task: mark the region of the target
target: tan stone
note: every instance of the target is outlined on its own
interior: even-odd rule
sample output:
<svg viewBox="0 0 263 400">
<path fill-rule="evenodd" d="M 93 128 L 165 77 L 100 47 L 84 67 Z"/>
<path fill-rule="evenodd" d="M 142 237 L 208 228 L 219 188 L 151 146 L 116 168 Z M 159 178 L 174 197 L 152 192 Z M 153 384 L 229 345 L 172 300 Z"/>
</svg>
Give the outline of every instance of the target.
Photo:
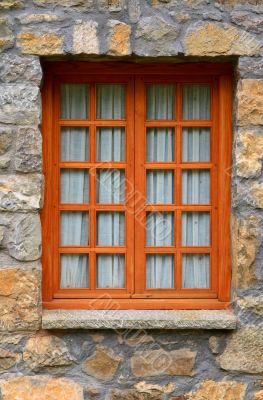
<svg viewBox="0 0 263 400">
<path fill-rule="evenodd" d="M 92 339 L 95 343 L 100 343 L 104 340 L 104 336 L 100 334 L 92 334 L 90 335 Z"/>
<path fill-rule="evenodd" d="M 242 372 L 252 374 L 259 374 L 263 373 L 263 331 L 261 327 L 249 326 L 243 328 L 232 334 L 223 353 L 216 358 L 221 368 L 228 371 Z"/>
<path fill-rule="evenodd" d="M 263 390 L 258 391 L 256 394 L 255 392 L 254 400 L 263 400 Z"/>
<path fill-rule="evenodd" d="M 15 269 L 0 269 L 0 295 L 3 296 L 8 296 L 13 293 L 13 289 L 14 287 L 15 281 L 14 281 L 17 270 Z"/>
<path fill-rule="evenodd" d="M 236 28 L 228 24 L 220 24 L 208 22 L 208 23 L 199 24 L 189 29 L 184 40 L 185 50 L 186 55 L 210 56 L 223 55 L 254 55 L 259 54 L 261 46 L 254 36 L 242 30 Z"/>
<path fill-rule="evenodd" d="M 202 382 L 200 389 L 194 392 L 191 392 L 185 396 L 185 399 L 190 400 L 245 400 L 245 394 L 247 385 L 239 382 L 233 381 L 225 381 L 217 382 L 210 380 Z"/>
<path fill-rule="evenodd" d="M 220 350 L 219 351 L 220 347 L 221 341 L 220 339 L 222 338 L 215 336 L 211 336 L 209 339 L 209 347 L 212 353 L 215 354 L 219 354 Z"/>
<path fill-rule="evenodd" d="M 138 331 L 134 331 L 131 336 L 131 332 L 130 331 L 126 338 L 125 331 L 124 334 L 119 334 L 117 339 L 120 344 L 126 343 L 125 344 L 131 347 L 137 347 L 145 343 L 150 343 L 154 341 L 153 337 L 149 335 L 145 332 L 142 330 Z"/>
<path fill-rule="evenodd" d="M 24 6 L 24 1 L 22 0 L 1 0 L 0 5 L 0 10 L 3 9 L 5 10 L 15 8 L 20 8 Z"/>
<path fill-rule="evenodd" d="M 106 347 L 97 347 L 95 353 L 83 363 L 83 368 L 84 372 L 88 374 L 104 381 L 108 381 L 112 379 L 116 372 L 120 363 L 122 362 L 123 358 L 114 354 L 112 350 Z"/>
<path fill-rule="evenodd" d="M 131 359 L 131 368 L 134 375 L 139 377 L 154 376 L 166 374 L 168 375 L 189 376 L 193 375 L 193 370 L 195 363 L 196 353 L 188 349 L 184 349 L 176 350 L 168 352 L 162 349 L 157 350 L 139 351 L 134 353 Z"/>
<path fill-rule="evenodd" d="M 18 46 L 20 47 L 23 54 L 48 55 L 59 55 L 64 53 L 62 48 L 62 44 L 63 40 L 57 33 L 53 32 L 26 31 L 22 31 L 18 36 Z"/>
<path fill-rule="evenodd" d="M 237 298 L 236 301 L 237 305 L 242 309 L 251 311 L 259 316 L 259 324 L 261 321 L 261 319 L 263 315 L 263 297 L 262 295 L 260 296 L 246 296 L 242 298 Z"/>
<path fill-rule="evenodd" d="M 250 192 L 257 208 L 263 208 L 263 185 L 260 183 L 256 183 L 258 182 L 251 184 Z"/>
<path fill-rule="evenodd" d="M 141 382 L 139 382 L 133 386 L 139 393 L 145 393 L 145 394 L 154 392 L 154 391 L 162 393 L 170 393 L 174 391 L 175 387 L 175 386 L 172 382 L 162 386 L 157 384 L 155 384 L 147 383 L 143 381 Z"/>
<path fill-rule="evenodd" d="M 60 16 L 55 14 L 44 13 L 40 13 L 42 14 L 27 14 L 19 16 L 18 18 L 21 24 L 39 23 L 42 22 L 51 22 L 60 21 L 64 19 Z"/>
<path fill-rule="evenodd" d="M 255 262 L 260 243 L 259 238 L 259 219 L 255 216 L 252 215 L 246 219 L 241 220 L 237 219 L 232 219 L 232 242 L 233 264 L 233 282 L 236 288 L 248 288 L 256 282 L 255 267 Z"/>
<path fill-rule="evenodd" d="M 85 22 L 79 21 L 79 23 L 75 25 L 73 33 L 73 52 L 76 54 L 99 54 L 99 50 L 98 29 L 98 22 L 90 20 Z"/>
<path fill-rule="evenodd" d="M 131 54 L 130 38 L 131 32 L 131 27 L 128 25 L 119 21 L 118 21 L 113 20 L 109 22 L 110 32 L 108 40 L 108 54 L 118 56 L 122 56 Z"/>
<path fill-rule="evenodd" d="M 0 18 L 0 52 L 4 51 L 4 50 L 9 48 L 13 46 L 14 41 L 14 37 L 10 28 L 10 26 L 8 20 L 5 18 Z M 1 10 L 1 5 L 0 8 Z"/>
<path fill-rule="evenodd" d="M 257 134 L 253 132 L 246 132 L 239 133 L 237 143 L 236 162 L 237 174 L 238 176 L 248 178 L 258 176 L 261 174 L 262 167 L 263 147 L 263 135 Z"/>
<path fill-rule="evenodd" d="M 137 392 L 139 391 L 132 389 L 124 390 L 112 389 L 114 390 L 110 390 L 106 399 L 109 400 L 164 400 L 164 394 L 158 391 L 159 390 L 155 390 L 144 392 Z"/>
<path fill-rule="evenodd" d="M 2 400 L 70 400 L 84 400 L 83 389 L 80 384 L 64 378 L 53 378 L 46 376 L 39 377 L 35 376 L 35 377 L 24 376 L 22 377 L 18 377 L 11 379 L 0 381 L 0 386 L 2 393 Z"/>
<path fill-rule="evenodd" d="M 65 342 L 61 339 L 55 336 L 48 335 L 48 336 L 37 335 L 37 336 L 30 338 L 27 343 L 25 349 L 23 353 L 23 358 L 29 368 L 35 371 L 37 371 L 43 368 L 52 367 L 52 371 L 55 367 L 62 367 L 67 366 L 72 364 L 73 360 L 68 350 Z"/>
<path fill-rule="evenodd" d="M 263 125 L 263 80 L 257 79 L 245 79 L 240 81 L 238 85 L 237 96 L 237 122 L 239 126 L 254 125 Z"/>
<path fill-rule="evenodd" d="M 21 357 L 21 355 L 20 354 L 11 352 L 4 349 L 0 348 L 0 371 L 4 371 L 12 367 L 18 362 L 20 361 Z"/>
<path fill-rule="evenodd" d="M 39 6 L 43 6 L 44 7 L 50 4 L 63 6 L 64 7 L 75 7 L 85 9 L 89 9 L 93 4 L 93 0 L 33 0 L 33 3 Z"/>
</svg>

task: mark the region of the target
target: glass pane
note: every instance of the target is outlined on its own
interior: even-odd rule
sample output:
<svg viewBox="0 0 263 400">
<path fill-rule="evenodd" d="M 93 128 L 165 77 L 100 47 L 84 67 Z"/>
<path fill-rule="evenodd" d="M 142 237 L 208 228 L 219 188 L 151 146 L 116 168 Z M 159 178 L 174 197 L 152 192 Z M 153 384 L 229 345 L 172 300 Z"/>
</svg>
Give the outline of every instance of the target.
<svg viewBox="0 0 263 400">
<path fill-rule="evenodd" d="M 89 150 L 89 144 L 88 129 L 79 127 L 61 127 L 61 161 L 87 161 L 89 157 L 88 158 Z"/>
<path fill-rule="evenodd" d="M 97 288 L 125 288 L 125 259 L 124 255 L 120 254 L 104 254 L 97 256 Z"/>
<path fill-rule="evenodd" d="M 195 84 L 193 85 L 184 85 L 183 90 L 183 119 L 192 120 L 206 120 L 210 119 L 210 95 L 211 97 L 210 90 L 210 86 L 205 84 L 201 85 Z"/>
<path fill-rule="evenodd" d="M 174 288 L 174 256 L 166 254 L 147 254 L 146 263 L 146 288 Z"/>
<path fill-rule="evenodd" d="M 210 256 L 207 254 L 184 254 L 182 260 L 182 288 L 209 288 L 210 286 L 209 279 L 210 281 Z"/>
<path fill-rule="evenodd" d="M 173 203 L 174 192 L 173 177 L 173 171 L 167 170 L 151 170 L 147 171 L 146 184 L 147 204 L 169 204 Z"/>
<path fill-rule="evenodd" d="M 66 211 L 68 212 L 61 212 L 60 231 L 60 242 L 62 246 L 79 246 L 88 244 L 88 213 L 84 212 L 72 212 Z"/>
<path fill-rule="evenodd" d="M 125 175 L 123 170 L 113 169 L 98 169 L 97 172 L 97 203 L 110 204 L 117 203 L 124 203 L 125 199 Z"/>
<path fill-rule="evenodd" d="M 206 212 L 184 212 L 182 215 L 182 246 L 210 246 L 210 213 Z"/>
<path fill-rule="evenodd" d="M 97 246 L 124 246 L 125 242 L 125 218 L 124 213 L 118 212 L 97 212 Z"/>
<path fill-rule="evenodd" d="M 89 193 L 88 187 L 89 185 L 89 179 L 87 170 L 81 169 L 62 169 L 61 171 L 60 184 L 61 182 L 60 191 L 60 197 L 61 203 L 68 203 L 70 204 L 75 203 L 80 204 L 84 203 L 88 203 Z"/>
<path fill-rule="evenodd" d="M 183 204 L 210 204 L 210 170 L 184 170 L 182 175 L 183 193 Z"/>
<path fill-rule="evenodd" d="M 81 254 L 61 254 L 60 261 L 60 288 L 86 288 L 89 286 L 88 279 L 88 256 Z"/>
<path fill-rule="evenodd" d="M 84 119 L 88 118 L 88 113 L 89 91 L 89 86 L 85 84 L 61 84 L 61 119 Z"/>
<path fill-rule="evenodd" d="M 174 128 L 147 128 L 147 137 L 146 156 L 146 160 L 153 162 L 169 162 L 174 161 Z"/>
<path fill-rule="evenodd" d="M 184 162 L 188 161 L 192 162 L 205 161 L 210 161 L 210 128 L 183 128 L 183 160 Z"/>
<path fill-rule="evenodd" d="M 115 161 L 117 162 L 125 160 L 125 129 L 117 127 L 114 128 L 110 127 L 105 127 L 101 128 L 97 128 L 96 151 L 96 157 L 97 161 Z"/>
<path fill-rule="evenodd" d="M 125 86 L 120 84 L 97 84 L 96 108 L 96 115 L 97 119 L 125 119 Z"/>
<path fill-rule="evenodd" d="M 152 84 L 147 86 L 147 98 L 146 103 L 147 109 L 147 120 L 170 120 L 175 118 L 175 112 L 174 114 L 175 106 L 175 86 L 171 84 Z"/>
<path fill-rule="evenodd" d="M 171 212 L 151 212 L 147 214 L 146 227 L 146 246 L 172 246 L 174 243 L 174 234 L 173 213 Z"/>
</svg>

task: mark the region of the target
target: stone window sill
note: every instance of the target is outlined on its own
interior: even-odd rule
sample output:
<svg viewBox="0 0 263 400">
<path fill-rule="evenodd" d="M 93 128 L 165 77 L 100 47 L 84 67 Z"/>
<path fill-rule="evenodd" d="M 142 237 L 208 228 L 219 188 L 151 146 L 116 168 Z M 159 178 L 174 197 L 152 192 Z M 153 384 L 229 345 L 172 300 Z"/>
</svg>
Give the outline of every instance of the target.
<svg viewBox="0 0 263 400">
<path fill-rule="evenodd" d="M 177 330 L 190 329 L 200 329 L 204 330 L 221 329 L 232 330 L 236 328 L 237 320 L 235 316 L 228 310 L 44 310 L 42 317 L 42 328 L 45 329 L 173 329 Z"/>
</svg>

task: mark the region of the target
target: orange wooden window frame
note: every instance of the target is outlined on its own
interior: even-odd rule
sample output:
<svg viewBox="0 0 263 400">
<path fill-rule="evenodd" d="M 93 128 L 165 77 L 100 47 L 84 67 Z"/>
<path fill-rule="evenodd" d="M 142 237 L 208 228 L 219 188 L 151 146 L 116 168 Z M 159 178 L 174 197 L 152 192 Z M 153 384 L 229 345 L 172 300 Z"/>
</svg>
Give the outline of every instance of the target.
<svg viewBox="0 0 263 400">
<path fill-rule="evenodd" d="M 229 304 L 231 280 L 230 243 L 230 184 L 232 111 L 232 65 L 227 63 L 165 64 L 136 64 L 116 62 L 45 62 L 44 67 L 44 84 L 42 92 L 43 104 L 43 121 L 42 125 L 45 186 L 44 207 L 42 213 L 43 239 L 43 304 L 45 308 L 130 309 L 215 309 L 224 308 Z M 66 167 L 90 169 L 113 167 L 124 169 L 126 174 L 126 205 L 112 205 L 96 204 L 96 174 L 90 174 L 90 203 L 82 205 L 59 205 L 59 170 Z M 147 121 L 145 117 L 145 83 L 174 83 L 176 88 L 175 120 L 170 121 Z M 95 88 L 96 83 L 123 83 L 126 87 L 126 120 L 96 120 Z M 66 83 L 89 83 L 91 95 L 89 110 L 89 120 L 61 120 L 59 113 L 60 106 L 59 87 L 61 82 Z M 126 162 L 112 162 L 103 164 L 96 162 L 95 147 L 96 126 L 123 126 L 126 131 Z M 89 253 L 90 284 L 89 289 L 59 289 L 59 253 L 75 253 Z M 59 247 L 59 215 L 61 210 L 81 210 L 89 212 L 89 247 Z M 118 247 L 96 247 L 95 219 L 97 210 L 124 211 L 126 216 L 126 245 Z M 174 213 L 175 235 L 175 245 L 168 248 L 149 248 L 145 246 L 145 226 L 140 222 L 145 220 L 146 211 L 170 211 Z M 209 211 L 211 216 L 211 247 L 184 247 L 180 245 L 181 238 L 180 215 L 183 211 Z M 126 260 L 126 289 L 96 289 L 95 257 L 99 253 L 124 253 Z M 175 289 L 145 289 L 145 261 L 146 253 L 175 253 Z M 60 162 L 59 157 L 60 126 L 77 126 L 88 127 L 90 138 L 90 156 L 88 162 Z M 211 173 L 211 203 L 207 205 L 184 205 L 180 202 L 182 169 L 209 169 Z M 182 87 L 183 83 L 209 83 L 212 92 L 210 120 L 182 120 Z M 150 163 L 145 161 L 145 132 L 147 127 L 173 127 L 175 136 L 175 161 L 168 163 Z M 174 170 L 175 203 L 170 205 L 145 205 L 145 171 L 149 169 L 170 169 Z M 181 257 L 183 253 L 210 253 L 212 262 L 209 289 L 182 289 Z M 182 127 L 211 127 L 211 162 L 196 163 L 182 162 Z"/>
</svg>

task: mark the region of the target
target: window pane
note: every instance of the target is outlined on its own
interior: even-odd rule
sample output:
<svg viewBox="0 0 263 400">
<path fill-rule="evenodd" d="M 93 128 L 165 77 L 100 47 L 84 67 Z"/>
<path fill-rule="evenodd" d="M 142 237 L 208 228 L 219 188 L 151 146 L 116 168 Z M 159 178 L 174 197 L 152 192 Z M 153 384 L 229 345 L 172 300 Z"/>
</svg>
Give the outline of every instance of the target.
<svg viewBox="0 0 263 400">
<path fill-rule="evenodd" d="M 193 85 L 184 85 L 183 90 L 183 119 L 194 120 L 194 119 L 201 120 L 205 120 L 210 119 L 210 85 L 201 85 L 195 84 Z"/>
<path fill-rule="evenodd" d="M 61 119 L 84 119 L 88 118 L 88 108 L 89 94 L 88 96 L 89 90 L 89 86 L 85 84 L 61 84 Z"/>
<path fill-rule="evenodd" d="M 174 128 L 147 128 L 147 135 L 146 158 L 147 161 L 158 162 L 169 162 L 174 161 Z"/>
<path fill-rule="evenodd" d="M 60 241 L 62 246 L 73 246 L 88 245 L 88 213 L 84 212 L 72 212 L 66 211 L 68 212 L 61 212 L 60 231 Z"/>
<path fill-rule="evenodd" d="M 125 129 L 117 127 L 114 128 L 110 127 L 104 127 L 102 128 L 97 128 L 96 151 L 97 157 L 96 155 L 97 161 L 116 161 L 116 162 L 125 160 Z"/>
<path fill-rule="evenodd" d="M 147 204 L 169 204 L 173 203 L 174 190 L 173 179 L 173 171 L 161 170 L 152 170 L 147 172 L 146 182 Z"/>
<path fill-rule="evenodd" d="M 89 284 L 88 283 L 88 256 L 81 254 L 61 254 L 60 261 L 60 288 L 87 288 Z"/>
<path fill-rule="evenodd" d="M 146 227 L 146 246 L 172 246 L 174 243 L 174 234 L 173 213 L 171 212 L 151 212 L 147 214 Z"/>
<path fill-rule="evenodd" d="M 88 129 L 84 128 L 76 127 L 61 127 L 61 161 L 84 161 L 88 160 L 89 148 L 89 144 Z"/>
<path fill-rule="evenodd" d="M 163 254 L 147 254 L 146 263 L 146 288 L 174 288 L 174 259 L 173 255 Z"/>
<path fill-rule="evenodd" d="M 125 218 L 124 213 L 118 212 L 97 212 L 97 246 L 124 246 L 125 242 Z"/>
<path fill-rule="evenodd" d="M 184 170 L 182 175 L 183 193 L 183 204 L 210 204 L 210 170 Z"/>
<path fill-rule="evenodd" d="M 184 254 L 182 260 L 182 281 L 183 279 L 182 286 L 184 288 L 209 288 L 210 286 L 209 279 L 210 281 L 210 256 L 207 254 Z"/>
<path fill-rule="evenodd" d="M 108 204 L 119 203 L 124 203 L 125 197 L 125 175 L 122 170 L 114 169 L 98 169 L 97 172 L 97 203 Z"/>
<path fill-rule="evenodd" d="M 170 84 L 152 84 L 147 86 L 147 119 L 150 120 L 170 120 L 175 118 L 174 110 L 175 108 L 175 89 L 174 85 Z"/>
<path fill-rule="evenodd" d="M 205 161 L 210 161 L 210 128 L 183 128 L 183 160 L 184 162 L 188 161 L 192 162 Z"/>
<path fill-rule="evenodd" d="M 125 119 L 125 86 L 118 84 L 97 84 L 96 108 L 96 115 L 97 119 Z"/>
<path fill-rule="evenodd" d="M 88 183 L 89 179 L 87 170 L 81 169 L 63 169 L 61 172 L 61 178 L 60 197 L 61 203 L 78 203 L 76 204 L 88 203 L 89 192 L 88 187 Z"/>
<path fill-rule="evenodd" d="M 124 255 L 120 254 L 105 254 L 97 256 L 97 288 L 125 288 L 125 259 Z"/>
<path fill-rule="evenodd" d="M 206 212 L 184 212 L 182 215 L 182 246 L 210 246 L 210 213 Z"/>
</svg>

